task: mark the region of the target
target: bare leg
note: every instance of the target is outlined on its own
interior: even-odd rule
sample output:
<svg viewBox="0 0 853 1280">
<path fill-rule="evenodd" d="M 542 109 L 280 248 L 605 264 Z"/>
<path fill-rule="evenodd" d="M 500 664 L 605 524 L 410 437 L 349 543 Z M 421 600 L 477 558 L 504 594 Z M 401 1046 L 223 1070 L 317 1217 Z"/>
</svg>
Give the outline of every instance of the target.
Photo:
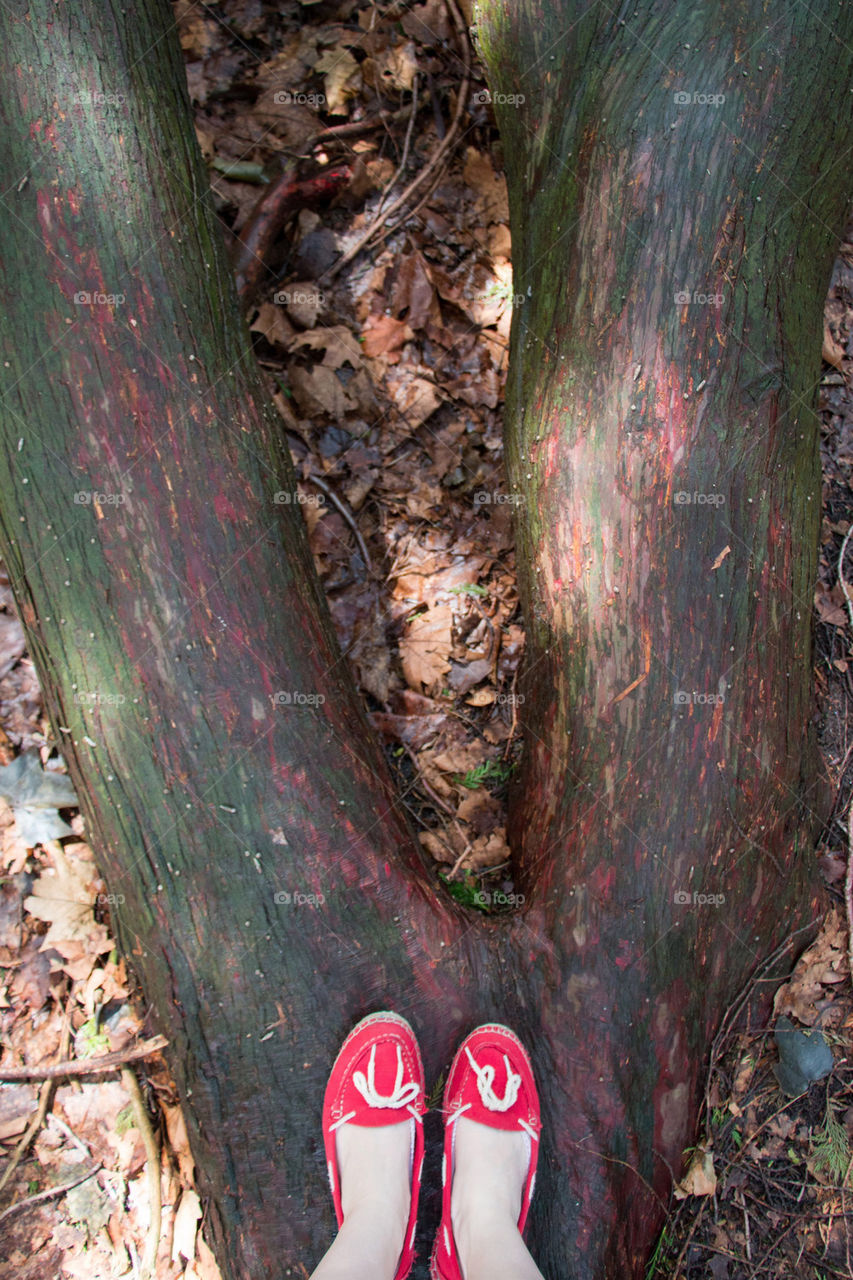
<svg viewBox="0 0 853 1280">
<path fill-rule="evenodd" d="M 453 1232 L 464 1280 L 544 1280 L 526 1247 L 517 1227 L 523 1189 L 528 1169 L 528 1140 L 522 1132 L 497 1130 L 462 1117 L 457 1121 L 451 1206 Z"/>
<path fill-rule="evenodd" d="M 400 1123 L 374 1128 L 344 1124 L 337 1130 L 336 1143 L 344 1219 L 339 1233 L 312 1275 L 311 1280 L 393 1280 L 403 1249 L 410 1208 L 410 1148 L 411 1120 Z"/>
</svg>

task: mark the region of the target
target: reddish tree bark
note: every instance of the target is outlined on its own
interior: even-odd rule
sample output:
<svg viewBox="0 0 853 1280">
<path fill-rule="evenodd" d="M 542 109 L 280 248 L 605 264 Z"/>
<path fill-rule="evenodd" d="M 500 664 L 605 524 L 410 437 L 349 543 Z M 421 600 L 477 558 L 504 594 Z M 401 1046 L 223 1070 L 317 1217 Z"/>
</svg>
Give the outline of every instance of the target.
<svg viewBox="0 0 853 1280">
<path fill-rule="evenodd" d="M 126 897 L 115 924 L 170 1045 L 218 1257 L 226 1277 L 297 1273 L 316 1264 L 333 1229 L 319 1130 L 323 1083 L 342 1036 L 363 1012 L 391 1005 L 415 1023 L 432 1084 L 465 1030 L 486 1017 L 511 1022 L 533 1049 L 546 1125 L 531 1244 L 545 1275 L 639 1276 L 671 1177 L 689 1140 L 707 1038 L 735 988 L 791 923 L 807 914 L 809 613 L 819 503 L 811 396 L 819 359 L 820 305 L 844 202 L 831 173 L 846 130 L 832 88 L 850 73 L 850 18 L 827 2 L 782 14 L 766 33 L 760 8 L 578 10 L 572 5 L 481 6 L 480 35 L 507 153 L 520 310 L 513 332 L 508 433 L 531 649 L 525 693 L 526 772 L 513 819 L 525 910 L 504 921 L 474 918 L 443 896 L 400 815 L 317 585 L 297 504 L 274 501 L 295 485 L 281 430 L 259 381 L 194 141 L 181 65 L 165 0 L 32 3 L 4 8 L 0 147 L 6 176 L 0 322 L 8 362 L 0 372 L 0 540 L 60 742 L 110 891 Z M 722 93 L 730 110 L 693 102 L 679 110 L 672 94 Z M 723 505 L 674 502 L 677 491 L 725 497 Z M 724 893 L 724 909 L 676 896 Z"/>
</svg>

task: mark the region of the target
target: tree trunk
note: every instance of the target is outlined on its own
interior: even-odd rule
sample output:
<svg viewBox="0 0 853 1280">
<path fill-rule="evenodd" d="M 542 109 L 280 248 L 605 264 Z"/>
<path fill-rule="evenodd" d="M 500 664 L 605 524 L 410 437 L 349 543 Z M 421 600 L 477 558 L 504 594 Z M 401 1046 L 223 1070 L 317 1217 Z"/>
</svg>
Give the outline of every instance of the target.
<svg viewBox="0 0 853 1280">
<path fill-rule="evenodd" d="M 626 26 L 603 10 L 576 21 L 572 5 L 483 7 L 480 30 L 508 157 L 518 291 L 528 296 L 514 327 L 508 431 L 529 632 L 525 777 L 513 819 L 526 910 L 508 921 L 475 920 L 440 894 L 397 808 L 316 580 L 299 511 L 287 449 L 255 367 L 193 136 L 181 64 L 166 0 L 80 0 L 72 7 L 37 0 L 4 8 L 0 148 L 7 185 L 0 331 L 3 335 L 0 540 L 54 723 L 109 890 L 126 896 L 115 925 L 170 1044 L 219 1261 L 227 1278 L 299 1274 L 315 1265 L 334 1230 L 319 1133 L 322 1087 L 339 1042 L 358 1016 L 387 1005 L 413 1020 L 433 1083 L 465 1030 L 486 1017 L 511 1022 L 533 1048 L 547 1126 L 531 1243 L 546 1275 L 639 1276 L 660 1213 L 647 1183 L 664 1196 L 689 1138 L 707 1038 L 742 978 L 807 908 L 809 616 L 819 502 L 815 424 L 809 406 L 818 367 L 821 302 L 844 200 L 823 173 L 843 150 L 832 87 L 848 79 L 853 31 L 828 34 L 844 10 L 789 10 L 764 34 L 762 12 L 626 10 Z M 680 88 L 727 96 L 723 107 L 672 104 Z M 693 892 L 726 896 L 714 907 Z"/>
<path fill-rule="evenodd" d="M 806 732 L 812 706 L 811 619 L 821 495 L 815 392 L 819 380 L 823 301 L 849 195 L 840 160 L 850 146 L 851 118 L 852 16 L 829 2 L 809 11 L 784 4 L 769 25 L 762 5 L 633 3 L 614 7 L 482 0 L 477 13 L 479 36 L 504 146 L 513 232 L 514 294 L 524 300 L 514 315 L 506 409 L 507 469 L 516 504 L 521 586 L 528 628 L 524 758 L 511 829 L 523 890 L 554 946 L 561 995 L 584 1030 L 572 1044 L 553 1008 L 542 1013 L 558 1079 L 577 1104 L 557 1143 L 562 1162 L 574 1164 L 580 1256 L 610 1258 L 616 1275 L 635 1268 L 655 1203 L 624 1165 L 604 1165 L 601 1154 L 628 1162 L 663 1195 L 688 1139 L 707 1049 L 722 1012 L 762 956 L 810 913 L 810 862 L 816 815 L 813 756 Z"/>
</svg>

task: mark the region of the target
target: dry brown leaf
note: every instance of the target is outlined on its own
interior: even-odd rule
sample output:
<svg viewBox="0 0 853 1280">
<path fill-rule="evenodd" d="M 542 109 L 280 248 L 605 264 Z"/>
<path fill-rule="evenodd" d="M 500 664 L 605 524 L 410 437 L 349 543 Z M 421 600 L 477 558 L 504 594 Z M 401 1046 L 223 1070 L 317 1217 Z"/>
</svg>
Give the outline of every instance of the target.
<svg viewBox="0 0 853 1280">
<path fill-rule="evenodd" d="M 422 329 L 430 319 L 437 322 L 440 318 L 435 291 L 427 262 L 419 252 L 412 252 L 402 258 L 394 284 L 391 302 L 392 313 L 400 317 L 405 311 L 405 318 L 410 327 L 416 331 Z"/>
<path fill-rule="evenodd" d="M 321 365 L 331 369 L 337 369 L 347 362 L 353 369 L 363 368 L 365 362 L 363 353 L 357 339 L 346 326 L 339 325 L 320 328 L 296 335 L 291 343 L 291 350 L 307 347 L 313 350 L 323 349 L 325 352 Z"/>
<path fill-rule="evenodd" d="M 441 688 L 444 675 L 450 668 L 449 656 L 452 640 L 452 607 L 448 604 L 438 604 L 410 620 L 400 642 L 400 652 L 404 675 L 408 684 L 418 692 L 421 688 L 437 692 Z"/>
<path fill-rule="evenodd" d="M 427 742 L 434 741 L 435 737 L 446 721 L 446 715 L 440 714 L 405 716 L 382 712 L 370 713 L 370 718 L 378 731 L 391 740 L 404 743 L 416 752 L 425 746 Z"/>
<path fill-rule="evenodd" d="M 0 612 L 0 680 L 4 677 L 18 661 L 25 651 L 26 645 L 23 629 L 17 617 L 5 612 Z"/>
<path fill-rule="evenodd" d="M 442 397 L 434 384 L 421 377 L 407 377 L 405 379 L 388 382 L 387 389 L 391 399 L 410 427 L 416 428 L 428 419 L 441 403 Z"/>
<path fill-rule="evenodd" d="M 470 824 L 477 836 L 490 836 L 497 828 L 505 807 L 485 788 L 476 788 L 465 795 L 458 807 L 457 816 L 460 821 Z"/>
<path fill-rule="evenodd" d="M 429 830 L 418 832 L 419 841 L 426 851 L 438 862 L 444 864 L 454 864 L 464 849 L 462 838 L 454 826 L 442 830 L 440 834 Z"/>
<path fill-rule="evenodd" d="M 495 867 L 503 864 L 510 859 L 510 851 L 506 839 L 504 827 L 500 827 L 487 836 L 480 836 L 474 841 L 469 854 L 465 861 L 465 868 L 471 870 L 479 870 L 489 867 Z"/>
<path fill-rule="evenodd" d="M 490 659 L 479 658 L 464 664 L 454 663 L 447 682 L 449 687 L 459 694 L 464 694 L 489 676 L 492 669 L 492 663 Z"/>
<path fill-rule="evenodd" d="M 690 1195 L 702 1196 L 715 1194 L 717 1186 L 717 1180 L 714 1168 L 712 1153 L 699 1145 L 694 1151 L 687 1171 L 674 1190 L 675 1199 L 681 1200 Z"/>
<path fill-rule="evenodd" d="M 71 941 L 87 942 L 98 928 L 94 920 L 93 909 L 96 893 L 93 883 L 96 878 L 96 872 L 92 862 L 57 848 L 53 855 L 54 866 L 46 868 L 34 882 L 32 895 L 24 901 L 25 909 L 33 916 L 49 923 L 50 927 L 42 942 L 42 949 L 54 947 L 59 943 Z"/>
<path fill-rule="evenodd" d="M 314 281 L 290 282 L 285 289 L 276 294 L 277 300 L 285 305 L 289 318 L 304 329 L 313 329 L 324 304 L 324 297 Z"/>
<path fill-rule="evenodd" d="M 190 1149 L 186 1125 L 182 1109 L 179 1105 L 171 1106 L 160 1100 L 160 1108 L 164 1114 L 170 1149 L 177 1158 L 179 1171 L 183 1182 L 187 1186 L 193 1185 L 195 1165 Z"/>
<path fill-rule="evenodd" d="M 398 352 L 404 343 L 413 339 L 414 333 L 406 321 L 397 319 L 389 315 L 369 316 L 363 331 L 363 351 L 371 358 Z"/>
<path fill-rule="evenodd" d="M 711 567 L 711 571 L 716 571 L 731 552 L 731 548 L 728 544 L 716 557 Z"/>
<path fill-rule="evenodd" d="M 216 1262 L 212 1251 L 203 1239 L 202 1234 L 198 1233 L 196 1239 L 196 1259 L 188 1265 L 185 1271 L 183 1280 L 222 1280 L 221 1273 Z"/>
<path fill-rule="evenodd" d="M 508 199 L 506 179 L 503 174 L 495 173 L 489 153 L 470 146 L 466 151 L 466 155 L 463 176 L 465 182 L 476 194 L 476 205 L 477 211 L 485 222 L 508 223 L 509 219 Z"/>
<path fill-rule="evenodd" d="M 326 49 L 314 65 L 315 72 L 323 75 L 326 100 L 325 109 L 332 115 L 347 115 L 347 102 L 357 95 L 361 87 L 362 78 L 359 65 L 347 47 L 339 47 L 335 49 Z"/>
<path fill-rule="evenodd" d="M 333 419 L 341 419 L 355 406 L 348 395 L 345 388 L 332 369 L 318 365 L 306 370 L 294 365 L 289 372 L 289 381 L 293 396 L 300 410 L 311 419 L 320 413 L 324 413 Z"/>
<path fill-rule="evenodd" d="M 840 911 L 834 907 L 814 943 L 802 954 L 789 981 L 779 988 L 774 999 L 774 1010 L 777 1015 L 791 1015 L 804 1026 L 814 1026 L 834 988 L 849 978 L 846 931 Z"/>
<path fill-rule="evenodd" d="M 296 332 L 282 308 L 270 302 L 263 302 L 258 309 L 258 314 L 250 326 L 251 332 L 259 333 L 272 345 L 278 345 L 288 350 Z"/>
<path fill-rule="evenodd" d="M 843 372 L 843 361 L 845 353 L 844 349 L 833 336 L 829 327 L 825 321 L 822 348 L 822 360 L 839 370 Z"/>
<path fill-rule="evenodd" d="M 201 1214 L 201 1207 L 198 1195 L 193 1189 L 183 1190 L 174 1220 L 171 1258 L 174 1263 L 182 1257 L 190 1262 L 195 1256 L 197 1227 Z"/>
<path fill-rule="evenodd" d="M 386 91 L 390 88 L 398 92 L 411 92 L 417 68 L 414 44 L 410 41 L 384 50 L 371 59 L 370 78 L 376 86 Z"/>
<path fill-rule="evenodd" d="M 436 768 L 445 773 L 465 775 L 485 762 L 492 753 L 488 752 L 485 744 L 476 739 L 472 741 L 464 741 L 435 755 L 432 761 Z"/>
<path fill-rule="evenodd" d="M 824 589 L 820 588 L 815 594 L 814 602 L 821 622 L 844 629 L 848 622 L 848 615 L 846 610 L 840 603 L 836 603 Z"/>
<path fill-rule="evenodd" d="M 428 47 L 433 46 L 440 46 L 452 36 L 452 29 L 445 0 L 427 0 L 422 4 L 416 5 L 401 15 L 400 23 L 406 34 L 414 38 L 418 43 Z"/>
</svg>

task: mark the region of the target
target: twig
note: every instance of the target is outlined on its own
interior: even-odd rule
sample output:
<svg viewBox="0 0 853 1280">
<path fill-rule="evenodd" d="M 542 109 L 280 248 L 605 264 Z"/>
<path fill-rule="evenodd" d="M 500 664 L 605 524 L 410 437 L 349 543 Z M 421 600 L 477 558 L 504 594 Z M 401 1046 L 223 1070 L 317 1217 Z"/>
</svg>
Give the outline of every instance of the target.
<svg viewBox="0 0 853 1280">
<path fill-rule="evenodd" d="M 74 1187 L 93 1177 L 101 1170 L 103 1166 L 99 1165 L 73 1180 L 60 1186 L 48 1188 L 16 1202 L 0 1213 L 0 1222 L 20 1211 L 34 1204 L 63 1194 Z"/>
<path fill-rule="evenodd" d="M 320 279 L 330 281 L 362 251 L 380 228 L 399 210 L 434 171 L 455 140 L 460 130 L 463 113 L 466 107 L 470 78 L 470 49 L 466 31 L 454 0 L 446 0 L 462 47 L 464 63 L 462 84 L 458 96 L 453 120 L 447 134 L 424 167 L 409 184 L 398 199 L 381 212 L 357 241 Z"/>
<path fill-rule="evenodd" d="M 417 781 L 436 806 L 441 809 L 452 818 L 456 817 L 455 811 L 438 795 L 427 781 L 421 770 L 416 756 L 407 743 L 403 742 L 402 745 L 410 759 L 416 771 Z"/>
<path fill-rule="evenodd" d="M 518 667 L 516 667 L 513 677 L 510 696 L 512 700 L 511 705 L 512 716 L 509 734 L 503 756 L 505 762 L 508 758 L 514 744 L 513 740 L 517 725 L 518 716 L 516 691 L 518 679 Z"/>
<path fill-rule="evenodd" d="M 156 1036 L 137 1045 L 96 1057 L 85 1059 L 70 1059 L 47 1065 L 35 1066 L 9 1067 L 0 1069 L 0 1081 L 11 1081 L 31 1079 L 50 1081 L 66 1076 L 84 1076 L 117 1069 L 125 1064 L 151 1055 L 165 1047 L 169 1043 L 164 1036 Z"/>
<path fill-rule="evenodd" d="M 81 1152 L 89 1161 L 93 1161 L 93 1155 L 89 1148 L 59 1116 L 52 1112 L 47 1119 L 48 1125 L 56 1126 Z"/>
<path fill-rule="evenodd" d="M 312 470 L 306 479 L 320 489 L 342 516 L 354 534 L 368 573 L 372 573 L 372 563 L 365 543 L 354 517 L 348 508 L 331 488 L 319 477 Z"/>
<path fill-rule="evenodd" d="M 143 1280 L 153 1280 L 161 1231 L 161 1215 L 160 1154 L 151 1126 L 136 1076 L 133 1070 L 126 1066 L 121 1071 L 122 1082 L 130 1094 L 133 1108 L 135 1125 L 142 1138 L 146 1154 L 146 1178 L 149 1193 L 150 1213 L 144 1253 L 140 1265 L 140 1269 Z"/>
<path fill-rule="evenodd" d="M 394 112 L 381 114 L 368 120 L 350 122 L 340 125 L 326 127 L 314 134 L 310 140 L 312 144 L 318 141 L 355 136 L 402 121 L 413 113 L 413 108 L 410 104 Z"/>
<path fill-rule="evenodd" d="M 426 780 L 421 770 L 415 755 L 407 743 L 401 743 L 404 749 L 408 755 L 416 771 L 418 783 L 437 806 L 449 815 L 464 845 L 463 853 L 459 855 L 451 870 L 445 878 L 450 882 L 462 863 L 471 851 L 471 846 L 459 821 L 454 810 L 441 799 Z"/>
<path fill-rule="evenodd" d="M 742 1190 L 738 1189 L 735 1193 L 735 1200 L 739 1199 L 744 1221 L 745 1239 L 746 1255 L 749 1262 L 752 1263 L 751 1237 L 749 1216 L 744 1196 Z"/>
<path fill-rule="evenodd" d="M 569 1138 L 573 1146 L 577 1147 L 586 1154 L 596 1157 L 606 1162 L 620 1166 L 633 1173 L 655 1199 L 665 1215 L 669 1214 L 669 1208 L 654 1188 L 639 1171 L 638 1169 L 628 1162 L 619 1158 L 607 1155 L 586 1146 L 581 1142 Z"/>
<path fill-rule="evenodd" d="M 839 554 L 838 563 L 837 567 L 839 580 L 846 600 L 851 627 L 853 627 L 853 598 L 844 575 L 844 560 L 848 544 L 853 533 L 853 525 L 852 523 L 844 537 Z"/>
<path fill-rule="evenodd" d="M 48 1077 L 40 1090 L 38 1107 L 36 1113 L 16 1147 L 0 1180 L 0 1192 L 4 1189 L 21 1161 L 31 1142 L 42 1126 L 53 1096 L 54 1086 L 53 1077 Z M 59 1049 L 60 1054 L 67 1053 L 70 1040 L 70 1018 L 66 1017 Z"/>
<path fill-rule="evenodd" d="M 381 209 L 387 195 L 404 172 L 408 159 L 411 138 L 417 110 L 418 82 L 418 72 L 414 73 L 412 88 L 412 111 L 405 137 L 402 155 L 398 168 L 387 184 L 381 195 L 377 212 Z"/>
</svg>

